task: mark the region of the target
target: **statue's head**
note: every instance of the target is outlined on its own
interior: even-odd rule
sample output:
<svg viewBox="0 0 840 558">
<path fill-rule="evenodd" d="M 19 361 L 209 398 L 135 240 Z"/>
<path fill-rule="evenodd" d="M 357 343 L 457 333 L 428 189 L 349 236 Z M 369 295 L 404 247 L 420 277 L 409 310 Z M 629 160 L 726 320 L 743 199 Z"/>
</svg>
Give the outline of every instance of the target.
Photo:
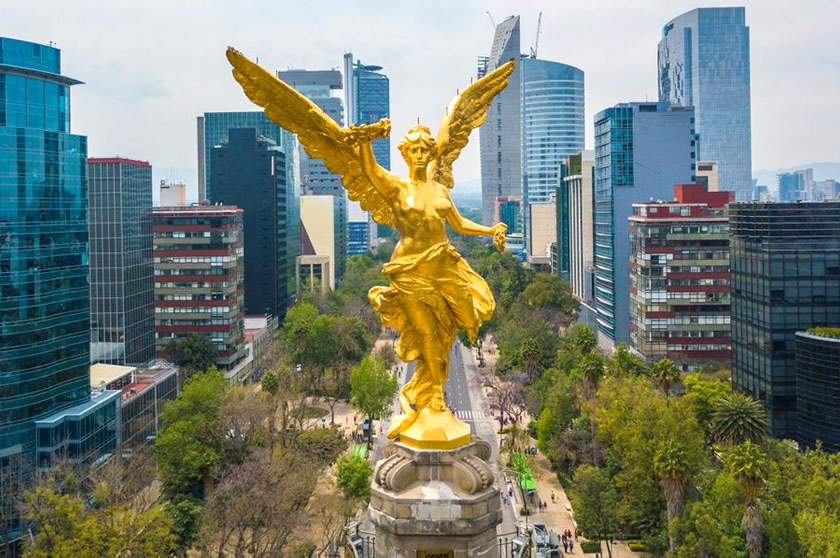
<svg viewBox="0 0 840 558">
<path fill-rule="evenodd" d="M 428 127 L 422 124 L 418 124 L 410 129 L 398 146 L 398 148 L 407 164 L 410 168 L 425 168 L 431 160 L 435 150 L 436 142 Z"/>
</svg>

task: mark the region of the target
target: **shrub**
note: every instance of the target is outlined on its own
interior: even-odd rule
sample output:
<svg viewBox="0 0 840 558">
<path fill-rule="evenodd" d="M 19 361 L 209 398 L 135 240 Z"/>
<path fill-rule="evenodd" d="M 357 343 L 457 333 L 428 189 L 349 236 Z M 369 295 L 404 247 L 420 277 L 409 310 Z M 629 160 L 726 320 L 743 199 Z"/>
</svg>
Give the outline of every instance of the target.
<svg viewBox="0 0 840 558">
<path fill-rule="evenodd" d="M 584 554 L 599 552 L 601 551 L 601 545 L 600 541 L 583 541 L 579 544 Z"/>
<path fill-rule="evenodd" d="M 631 542 L 628 544 L 628 548 L 632 551 L 637 552 L 642 552 L 646 550 L 646 545 L 640 542 Z"/>
<path fill-rule="evenodd" d="M 520 515 L 527 516 L 531 514 L 531 511 L 528 509 L 523 507 L 523 508 L 520 509 Z"/>
</svg>

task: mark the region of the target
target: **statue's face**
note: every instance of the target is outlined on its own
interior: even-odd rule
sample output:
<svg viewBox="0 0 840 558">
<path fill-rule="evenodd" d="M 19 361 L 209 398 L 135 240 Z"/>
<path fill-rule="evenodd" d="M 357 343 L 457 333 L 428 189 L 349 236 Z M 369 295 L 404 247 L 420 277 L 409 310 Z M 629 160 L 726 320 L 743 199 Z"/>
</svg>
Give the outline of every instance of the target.
<svg viewBox="0 0 840 558">
<path fill-rule="evenodd" d="M 404 157 L 409 167 L 416 170 L 421 169 L 425 169 L 431 160 L 431 149 L 424 144 L 424 142 L 419 141 L 415 141 L 404 151 Z"/>
</svg>

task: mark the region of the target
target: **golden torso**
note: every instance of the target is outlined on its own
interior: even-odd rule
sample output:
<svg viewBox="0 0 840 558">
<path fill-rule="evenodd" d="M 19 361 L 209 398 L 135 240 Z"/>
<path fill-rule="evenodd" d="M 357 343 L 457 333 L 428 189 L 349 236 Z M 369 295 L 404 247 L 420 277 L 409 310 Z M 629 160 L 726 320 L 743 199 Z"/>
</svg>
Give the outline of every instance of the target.
<svg viewBox="0 0 840 558">
<path fill-rule="evenodd" d="M 452 204 L 450 200 L 445 186 L 432 180 L 401 180 L 392 204 L 395 215 L 396 227 L 400 233 L 401 239 L 394 250 L 394 258 L 420 253 L 437 244 L 447 241 L 445 226 L 446 217 L 452 208 Z"/>
</svg>

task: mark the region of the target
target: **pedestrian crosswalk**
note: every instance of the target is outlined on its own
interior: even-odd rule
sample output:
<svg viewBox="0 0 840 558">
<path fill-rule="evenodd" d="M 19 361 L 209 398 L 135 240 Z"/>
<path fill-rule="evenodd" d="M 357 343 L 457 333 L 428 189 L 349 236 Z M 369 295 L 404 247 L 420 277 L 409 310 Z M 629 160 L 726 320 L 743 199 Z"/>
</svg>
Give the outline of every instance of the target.
<svg viewBox="0 0 840 558">
<path fill-rule="evenodd" d="M 457 410 L 455 413 L 457 418 L 463 420 L 482 420 L 487 418 L 485 412 L 480 410 L 476 411 L 468 410 L 470 411 L 461 410 Z"/>
</svg>

